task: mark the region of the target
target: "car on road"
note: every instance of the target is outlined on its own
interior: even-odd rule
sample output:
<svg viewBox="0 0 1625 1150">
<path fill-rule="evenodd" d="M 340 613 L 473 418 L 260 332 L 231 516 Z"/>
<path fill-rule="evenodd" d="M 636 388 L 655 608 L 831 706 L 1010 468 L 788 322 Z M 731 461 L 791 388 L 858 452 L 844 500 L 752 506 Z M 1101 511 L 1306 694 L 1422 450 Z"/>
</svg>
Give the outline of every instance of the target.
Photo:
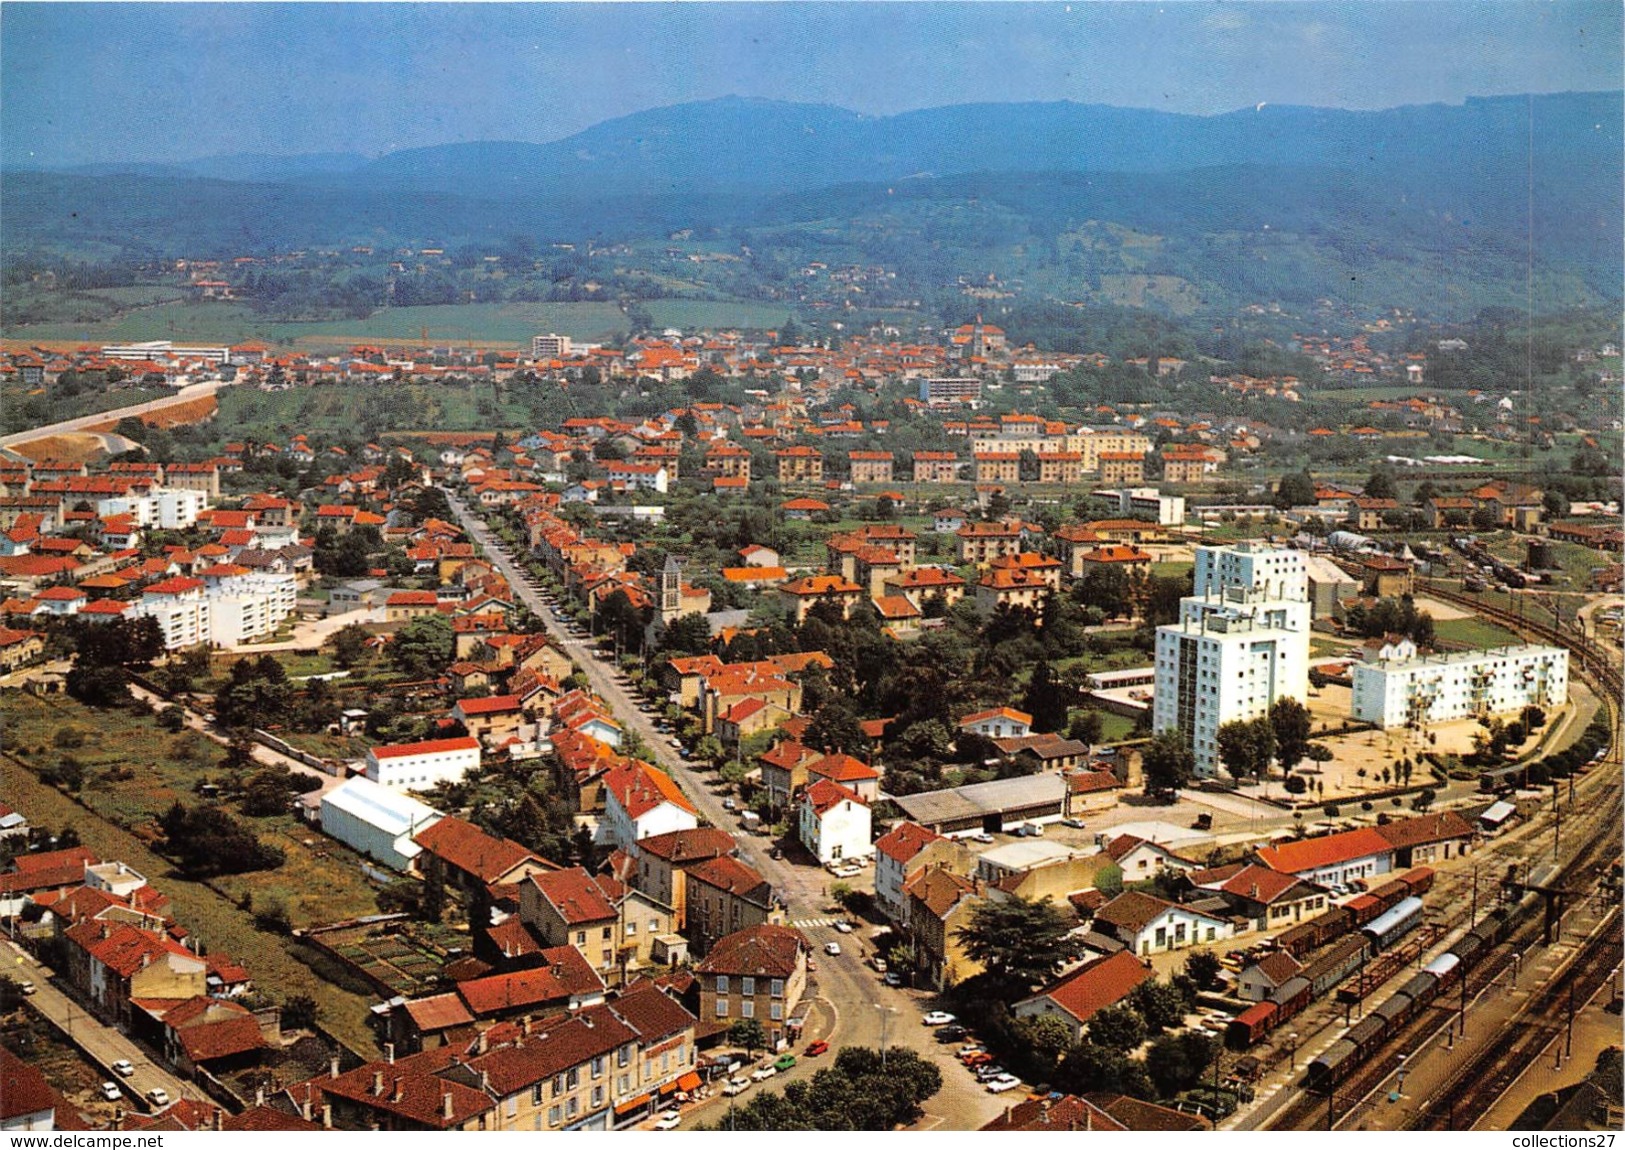
<svg viewBox="0 0 1625 1150">
<path fill-rule="evenodd" d="M 934 1010 L 925 1014 L 921 1020 L 924 1025 L 933 1027 L 946 1026 L 954 1023 L 958 1020 L 954 1014 L 938 1010 Z"/>
<path fill-rule="evenodd" d="M 774 1065 L 769 1062 L 760 1066 L 751 1074 L 751 1078 L 755 1081 L 760 1082 L 769 1079 L 778 1073 Z"/>
<path fill-rule="evenodd" d="M 834 929 L 840 933 L 847 934 L 852 933 L 854 928 L 850 922 L 846 920 L 839 920 L 833 924 Z"/>
<path fill-rule="evenodd" d="M 934 1036 L 937 1042 L 945 1044 L 962 1040 L 968 1033 L 964 1027 L 956 1024 L 942 1027 L 936 1030 Z"/>
<path fill-rule="evenodd" d="M 883 976 L 883 980 L 886 985 L 890 987 L 899 988 L 904 984 L 901 975 L 894 971 L 888 971 Z"/>
<path fill-rule="evenodd" d="M 730 1079 L 723 1089 L 723 1095 L 730 1097 L 737 1096 L 749 1088 L 753 1081 L 748 1077 L 741 1075 Z"/>
<path fill-rule="evenodd" d="M 809 1057 L 816 1057 L 826 1052 L 829 1047 L 829 1043 L 824 1040 L 815 1040 L 807 1046 L 804 1052 L 804 1056 Z"/>
<path fill-rule="evenodd" d="M 17 985 L 21 994 L 26 995 L 32 995 L 36 993 L 37 987 L 31 980 L 22 980 Z"/>
<path fill-rule="evenodd" d="M 786 1053 L 779 1056 L 775 1061 L 773 1065 L 775 1070 L 782 1073 L 794 1067 L 797 1061 L 795 1055 L 790 1053 Z"/>
<path fill-rule="evenodd" d="M 672 1109 L 661 1113 L 654 1124 L 654 1129 L 663 1131 L 676 1129 L 681 1124 L 681 1115 L 679 1111 Z"/>
<path fill-rule="evenodd" d="M 731 798 L 725 798 L 723 802 L 723 809 L 729 811 L 733 811 L 737 809 L 736 799 Z"/>
<path fill-rule="evenodd" d="M 972 841 L 985 844 L 991 843 L 995 841 L 992 834 L 985 832 L 982 832 L 969 836 Z"/>
<path fill-rule="evenodd" d="M 842 953 L 839 942 L 831 941 L 824 945 L 824 951 L 827 955 L 838 956 Z"/>
<path fill-rule="evenodd" d="M 1020 1080 L 1013 1075 L 1006 1074 L 986 1082 L 986 1089 L 991 1093 L 1001 1093 L 1020 1087 Z"/>
<path fill-rule="evenodd" d="M 109 1101 L 117 1101 L 121 1099 L 122 1095 L 120 1088 L 115 1082 L 105 1081 L 100 1085 L 99 1092 L 102 1098 Z"/>
<path fill-rule="evenodd" d="M 170 1099 L 165 1089 L 161 1087 L 155 1087 L 147 1092 L 146 1096 L 147 1100 L 155 1106 L 164 1107 L 169 1103 Z"/>
<path fill-rule="evenodd" d="M 122 1077 L 129 1077 L 133 1075 L 135 1071 L 133 1063 L 128 1060 L 122 1059 L 112 1063 L 111 1069 L 117 1074 Z"/>
<path fill-rule="evenodd" d="M 1069 817 L 1061 820 L 1061 825 L 1067 827 L 1075 829 L 1086 829 L 1086 825 L 1084 821 L 1076 818 Z"/>
</svg>

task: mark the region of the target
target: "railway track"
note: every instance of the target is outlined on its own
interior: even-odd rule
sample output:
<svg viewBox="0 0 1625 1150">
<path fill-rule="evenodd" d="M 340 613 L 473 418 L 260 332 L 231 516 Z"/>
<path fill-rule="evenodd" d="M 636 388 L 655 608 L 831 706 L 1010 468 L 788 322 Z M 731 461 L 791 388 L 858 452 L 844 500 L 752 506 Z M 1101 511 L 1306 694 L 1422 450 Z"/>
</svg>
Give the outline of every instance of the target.
<svg viewBox="0 0 1625 1150">
<path fill-rule="evenodd" d="M 1411 1124 L 1411 1130 L 1454 1130 L 1456 1113 L 1475 1115 L 1485 1113 L 1564 1029 L 1565 1018 L 1574 1003 L 1585 1003 L 1604 985 L 1619 964 L 1621 952 L 1620 914 L 1617 907 L 1610 911 L 1601 927 L 1593 933 L 1560 980 L 1545 985 L 1514 1024 L 1501 1029 L 1490 1044 L 1460 1066 L 1443 1089 L 1434 1096 Z"/>
</svg>

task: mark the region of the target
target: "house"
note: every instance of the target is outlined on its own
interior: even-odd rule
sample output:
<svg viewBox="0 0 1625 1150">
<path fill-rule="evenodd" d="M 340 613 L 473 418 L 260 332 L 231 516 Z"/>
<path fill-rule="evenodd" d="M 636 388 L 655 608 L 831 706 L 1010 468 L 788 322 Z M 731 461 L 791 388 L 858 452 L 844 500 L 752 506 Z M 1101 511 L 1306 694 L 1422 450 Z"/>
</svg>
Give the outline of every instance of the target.
<svg viewBox="0 0 1625 1150">
<path fill-rule="evenodd" d="M 812 608 L 823 601 L 837 604 L 843 618 L 847 617 L 853 607 L 863 600 L 865 592 L 862 586 L 841 575 L 821 574 L 800 577 L 783 584 L 777 589 L 796 625 L 804 623 Z"/>
<path fill-rule="evenodd" d="M 1035 1097 L 1006 1107 L 1003 1113 L 980 1128 L 984 1131 L 1007 1132 L 1091 1132 L 1124 1131 L 1130 1128 L 1092 1103 L 1075 1095 L 1054 1093 L 1041 1097 Z"/>
<path fill-rule="evenodd" d="M 1241 998 L 1253 1002 L 1263 1002 L 1277 990 L 1299 974 L 1303 968 L 1299 962 L 1284 950 L 1272 950 L 1262 958 L 1252 963 L 1241 971 L 1238 980 L 1238 993 Z"/>
<path fill-rule="evenodd" d="M 1394 867 L 1399 868 L 1434 864 L 1470 853 L 1476 835 L 1472 826 L 1456 811 L 1443 811 L 1379 824 L 1374 830 L 1395 849 Z"/>
<path fill-rule="evenodd" d="M 592 875 L 579 867 L 530 873 L 519 883 L 520 919 L 550 946 L 568 945 L 578 950 L 598 975 L 611 985 L 623 984 L 630 973 L 651 965 L 658 938 L 673 933 L 672 910 L 608 875 Z"/>
<path fill-rule="evenodd" d="M 969 866 L 962 847 L 946 837 L 916 823 L 905 820 L 898 823 L 875 843 L 875 897 L 883 912 L 895 922 L 904 925 L 907 902 L 903 890 L 909 878 L 935 862 L 957 862 L 960 869 L 968 872 Z"/>
<path fill-rule="evenodd" d="M 45 648 L 45 635 L 36 632 L 10 628 L 0 627 L 0 674 L 7 673 L 43 656 Z"/>
<path fill-rule="evenodd" d="M 930 988 L 940 990 L 981 973 L 984 967 L 966 953 L 959 932 L 969 925 L 975 908 L 986 901 L 985 888 L 980 881 L 956 873 L 945 865 L 932 865 L 910 878 L 903 889 L 907 907 L 905 917 L 913 936 L 917 976 Z"/>
<path fill-rule="evenodd" d="M 1055 1017 L 1065 1025 L 1074 1044 L 1083 1041 L 1090 1019 L 1101 1010 L 1123 1001 L 1140 985 L 1156 978 L 1156 972 L 1125 949 L 1089 962 L 1038 993 L 1013 1005 L 1012 1012 L 1016 1018 Z"/>
<path fill-rule="evenodd" d="M 8 1049 L 0 1048 L 0 1132 L 31 1132 L 76 1129 L 82 1129 L 69 1103 L 54 1089 L 40 1072 Z"/>
<path fill-rule="evenodd" d="M 792 1039 L 790 1023 L 799 1016 L 797 1010 L 807 990 L 807 973 L 810 944 L 799 930 L 784 925 L 762 924 L 726 935 L 716 941 L 703 961 L 695 968 L 700 990 L 700 1019 L 704 1025 L 723 1029 L 742 1018 L 759 1020 L 774 1050 Z"/>
<path fill-rule="evenodd" d="M 1082 766 L 1089 757 L 1090 751 L 1088 744 L 1051 732 L 1012 738 L 994 739 L 994 744 L 1001 754 L 1030 762 L 1039 771 L 1070 771 Z"/>
<path fill-rule="evenodd" d="M 1278 844 L 1255 851 L 1255 859 L 1268 868 L 1326 886 L 1349 885 L 1357 879 L 1388 873 L 1394 868 L 1395 847 L 1373 828 L 1360 829 Z"/>
<path fill-rule="evenodd" d="M 807 766 L 824 756 L 792 739 L 784 739 L 755 759 L 761 771 L 761 780 L 770 808 L 776 811 L 788 806 L 807 784 Z"/>
<path fill-rule="evenodd" d="M 1032 715 L 1008 707 L 999 708 L 977 712 L 961 718 L 958 723 L 958 729 L 962 732 L 972 732 L 988 739 L 1023 738 L 1031 734 Z"/>
<path fill-rule="evenodd" d="M 1146 880 L 1167 869 L 1187 871 L 1197 869 L 1199 864 L 1176 854 L 1168 848 L 1133 835 L 1124 834 L 1116 837 L 1106 844 L 1105 853 L 1122 869 L 1124 881 L 1130 883 Z"/>
<path fill-rule="evenodd" d="M 782 908 L 770 884 L 755 870 L 732 855 L 722 855 L 697 864 L 688 869 L 685 883 L 687 900 L 687 936 L 694 951 L 701 955 L 707 954 L 719 938 L 743 929 L 783 920 Z"/>
<path fill-rule="evenodd" d="M 400 792 L 382 786 L 363 776 L 349 779 L 321 796 L 320 817 L 323 832 L 367 857 L 400 872 L 412 871 L 423 848 L 414 841 L 414 836 L 443 817 L 440 812 Z"/>
<path fill-rule="evenodd" d="M 452 708 L 452 717 L 462 723 L 469 734 L 489 746 L 499 746 L 505 739 L 517 733 L 524 719 L 520 698 L 513 695 L 495 695 L 486 697 L 459 699 Z"/>
<path fill-rule="evenodd" d="M 529 874 L 557 867 L 535 856 L 519 843 L 490 835 L 473 824 L 455 816 L 445 816 L 413 835 L 413 841 L 422 850 L 417 863 L 428 880 L 446 882 L 468 894 L 495 886 L 512 886 Z"/>
<path fill-rule="evenodd" d="M 852 756 L 842 753 L 833 753 L 815 759 L 806 764 L 806 778 L 809 786 L 815 784 L 821 779 L 832 781 L 854 792 L 866 803 L 878 801 L 880 773 L 868 764 Z"/>
<path fill-rule="evenodd" d="M 385 602 L 386 619 L 390 622 L 402 622 L 425 615 L 432 615 L 438 613 L 439 599 L 434 591 L 407 590 L 393 592 Z"/>
<path fill-rule="evenodd" d="M 842 859 L 863 858 L 872 853 L 870 806 L 858 793 L 828 779 L 821 779 L 808 786 L 801 799 L 799 811 L 800 841 L 815 857 L 820 864 Z"/>
<path fill-rule="evenodd" d="M 1094 917 L 1095 930 L 1116 938 L 1135 954 L 1142 957 L 1228 939 L 1233 935 L 1233 926 L 1228 920 L 1138 891 L 1126 891 L 1099 908 Z"/>
<path fill-rule="evenodd" d="M 206 961 L 167 936 L 122 922 L 88 919 L 61 930 L 60 937 L 64 940 L 67 978 L 94 1007 L 98 1015 L 127 1031 L 133 1023 L 137 1009 L 133 999 L 187 999 L 208 994 Z"/>
<path fill-rule="evenodd" d="M 1256 864 L 1206 871 L 1189 871 L 1185 877 L 1197 889 L 1211 891 L 1223 898 L 1235 915 L 1247 919 L 1254 930 L 1267 931 L 1284 928 L 1317 916 L 1330 906 L 1330 894 L 1324 887 Z"/>
<path fill-rule="evenodd" d="M 737 845 L 732 835 L 715 827 L 697 827 L 644 837 L 627 848 L 634 862 L 627 876 L 632 884 L 659 903 L 672 908 L 676 930 L 682 931 L 686 924 L 687 902 L 687 875 L 690 868 L 720 857 L 730 856 L 736 852 Z"/>
<path fill-rule="evenodd" d="M 696 828 L 698 824 L 698 812 L 670 776 L 650 765 L 637 760 L 623 760 L 604 773 L 605 815 L 598 826 L 599 840 L 626 849 L 644 838 L 669 832 Z"/>
</svg>

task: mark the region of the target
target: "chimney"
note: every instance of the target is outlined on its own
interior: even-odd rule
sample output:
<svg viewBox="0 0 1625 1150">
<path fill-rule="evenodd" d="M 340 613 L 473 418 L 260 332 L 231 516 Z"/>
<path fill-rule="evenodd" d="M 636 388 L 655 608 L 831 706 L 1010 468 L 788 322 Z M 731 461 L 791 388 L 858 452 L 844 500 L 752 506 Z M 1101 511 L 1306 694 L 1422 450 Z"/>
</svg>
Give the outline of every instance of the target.
<svg viewBox="0 0 1625 1150">
<path fill-rule="evenodd" d="M 398 1103 L 402 1100 L 403 1094 L 403 1079 L 399 1076 L 393 1077 L 392 1088 L 390 1099 L 391 1102 Z"/>
<path fill-rule="evenodd" d="M 384 1043 L 384 1050 L 385 1060 L 387 1064 L 393 1065 L 395 1061 L 395 1045 L 391 1042 Z"/>
<path fill-rule="evenodd" d="M 256 1086 L 255 1095 L 255 1105 L 261 1107 L 265 1105 L 265 1094 L 264 1085 Z"/>
<path fill-rule="evenodd" d="M 307 1121 L 311 1121 L 312 1111 L 311 1092 L 307 1086 L 304 1100 L 299 1106 L 300 1116 Z"/>
<path fill-rule="evenodd" d="M 489 1091 L 490 1085 L 489 1078 L 489 1074 L 487 1070 L 482 1069 L 480 1072 L 480 1088 L 485 1091 Z"/>
<path fill-rule="evenodd" d="M 224 1110 L 218 1107 L 213 1111 L 212 1122 L 213 1129 L 217 1132 L 223 1131 L 224 1125 Z M 263 1105 L 263 1101 L 257 1104 Z"/>
<path fill-rule="evenodd" d="M 383 1083 L 384 1077 L 382 1070 L 375 1070 L 373 1074 L 373 1081 L 371 1093 L 375 1096 L 381 1096 L 384 1092 L 384 1087 Z"/>
<path fill-rule="evenodd" d="M 526 1014 L 521 1018 L 521 1032 L 524 1037 L 529 1037 L 531 1030 L 532 1019 L 530 1015 Z"/>
<path fill-rule="evenodd" d="M 479 1031 L 476 1041 L 476 1055 L 482 1055 L 488 1052 L 488 1042 L 487 1031 Z"/>
<path fill-rule="evenodd" d="M 454 1102 L 453 1095 L 449 1092 L 444 1092 L 442 1099 L 442 1115 L 445 1120 L 450 1121 L 454 1116 Z"/>
<path fill-rule="evenodd" d="M 337 1079 L 340 1074 L 340 1059 L 338 1055 L 334 1055 L 330 1060 L 330 1079 Z"/>
<path fill-rule="evenodd" d="M 1250 886 L 1250 898 L 1256 901 L 1259 897 L 1259 886 L 1255 883 Z"/>
<path fill-rule="evenodd" d="M 324 1103 L 320 1110 L 320 1120 L 321 1126 L 325 1129 L 332 1129 L 332 1105 Z"/>
</svg>

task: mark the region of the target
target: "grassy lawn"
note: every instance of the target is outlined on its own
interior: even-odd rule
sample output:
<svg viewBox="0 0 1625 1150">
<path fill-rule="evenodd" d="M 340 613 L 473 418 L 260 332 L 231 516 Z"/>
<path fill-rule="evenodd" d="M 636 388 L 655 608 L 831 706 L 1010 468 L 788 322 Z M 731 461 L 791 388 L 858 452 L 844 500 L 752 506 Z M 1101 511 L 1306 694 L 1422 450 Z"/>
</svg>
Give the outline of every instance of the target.
<svg viewBox="0 0 1625 1150">
<path fill-rule="evenodd" d="M 182 877 L 148 847 L 154 821 L 173 801 L 195 802 L 192 786 L 206 775 L 216 775 L 222 748 L 193 731 L 170 736 L 151 719 L 120 711 L 91 711 L 71 701 L 44 700 L 12 692 L 4 698 L 5 742 L 16 766 L 7 770 L 7 799 L 42 826 L 74 825 L 87 845 L 107 858 L 127 861 L 173 899 L 175 917 L 196 934 L 248 964 L 261 986 L 278 995 L 310 992 L 324 1005 L 323 1024 L 362 1053 L 373 1048 L 363 1000 L 321 980 L 284 950 L 286 940 L 259 931 L 237 902 L 248 892 L 262 905 L 272 899 L 283 901 L 296 928 L 377 911 L 372 888 L 360 872 L 360 856 L 301 824 L 291 815 L 245 820 L 255 832 L 284 850 L 287 860 L 277 870 L 221 877 L 209 885 Z M 58 761 L 71 754 L 84 766 L 86 781 L 77 801 L 39 781 L 34 771 Z M 57 747 L 54 741 L 59 730 L 86 736 L 81 746 Z"/>
<path fill-rule="evenodd" d="M 1162 577 L 1184 577 L 1193 571 L 1194 565 L 1193 561 L 1163 561 L 1150 564 L 1150 572 L 1153 576 Z"/>
<path fill-rule="evenodd" d="M 1479 648 L 1501 646 L 1519 643 L 1519 638 L 1515 634 L 1495 624 L 1479 618 L 1452 619 L 1435 621 L 1435 634 L 1438 639 Z"/>
</svg>

